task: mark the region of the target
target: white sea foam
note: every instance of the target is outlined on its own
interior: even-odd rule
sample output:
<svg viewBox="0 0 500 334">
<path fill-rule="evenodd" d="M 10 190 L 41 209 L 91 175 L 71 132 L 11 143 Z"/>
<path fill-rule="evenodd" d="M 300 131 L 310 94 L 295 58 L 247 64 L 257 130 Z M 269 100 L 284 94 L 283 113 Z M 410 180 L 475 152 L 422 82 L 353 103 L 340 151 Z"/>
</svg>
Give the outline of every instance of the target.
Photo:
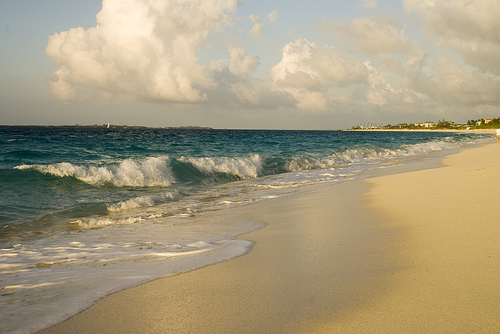
<svg viewBox="0 0 500 334">
<path fill-rule="evenodd" d="M 115 204 L 108 204 L 107 207 L 108 211 L 113 212 L 123 211 L 133 209 L 145 207 L 151 207 L 158 204 L 164 203 L 168 201 L 176 198 L 175 194 L 171 192 L 167 192 L 167 193 L 150 196 L 142 196 L 119 202 Z"/>
<path fill-rule="evenodd" d="M 287 171 L 291 172 L 307 170 L 324 169 L 333 169 L 341 166 L 344 167 L 348 164 L 379 161 L 384 159 L 388 159 L 400 156 L 406 156 L 408 155 L 406 151 L 399 150 L 379 149 L 375 149 L 367 147 L 360 147 L 362 148 L 348 149 L 342 152 L 335 153 L 327 157 L 318 158 L 312 157 L 294 157 L 291 161 L 287 163 L 285 167 Z"/>
<path fill-rule="evenodd" d="M 299 157 L 294 157 L 291 161 L 287 163 L 285 167 L 287 171 L 291 172 L 304 170 L 323 169 L 333 168 L 337 162 L 332 158 L 324 158 L 320 159 L 312 157 L 303 158 Z"/>
<path fill-rule="evenodd" d="M 287 171 L 291 172 L 307 170 L 324 169 L 334 169 L 338 167 L 344 168 L 348 164 L 368 162 L 373 162 L 396 157 L 402 157 L 408 155 L 406 151 L 399 150 L 377 149 L 362 147 L 363 148 L 348 149 L 342 152 L 335 153 L 327 157 L 318 158 L 312 157 L 294 157 L 291 161 L 287 163 L 285 167 Z"/>
<path fill-rule="evenodd" d="M 444 141 L 439 141 L 435 142 L 429 142 L 418 144 L 403 146 L 402 150 L 407 152 L 408 155 L 416 155 L 443 150 L 452 149 L 457 147 L 457 143 L 452 143 Z"/>
<path fill-rule="evenodd" d="M 457 143 L 452 143 L 444 141 L 437 141 L 435 142 L 431 142 L 409 145 L 405 145 L 398 149 L 392 150 L 391 149 L 363 147 L 360 148 L 348 149 L 342 152 L 333 154 L 330 160 L 327 160 L 333 167 L 342 164 L 348 164 L 368 162 L 386 161 L 397 158 L 411 157 L 448 149 L 452 149 L 457 147 Z"/>
<path fill-rule="evenodd" d="M 402 154 L 402 151 L 385 149 L 359 148 L 354 149 L 349 149 L 343 152 L 334 154 L 333 157 L 336 162 L 340 164 L 358 163 L 360 162 L 377 160 L 386 159 L 399 156 L 403 156 L 406 154 Z"/>
<path fill-rule="evenodd" d="M 95 229 L 113 225 L 128 225 L 138 223 L 144 219 L 140 217 L 128 217 L 126 218 L 116 219 L 106 218 L 102 219 L 92 218 L 85 218 L 70 222 L 72 224 L 74 229 L 78 229 L 82 230 L 87 229 Z"/>
<path fill-rule="evenodd" d="M 89 230 L 82 232 L 74 232 L 36 240 L 22 242 L 0 249 L 0 261 L 1 289 L 0 308 L 9 312 L 0 312 L 0 333 L 26 333 L 35 331 L 64 320 L 92 305 L 99 299 L 111 293 L 161 277 L 195 269 L 247 253 L 252 247 L 251 242 L 243 240 L 233 240 L 236 235 L 261 227 L 261 224 L 243 222 L 239 223 L 223 224 L 218 220 L 183 225 L 165 220 L 137 225 L 129 225 L 127 229 L 107 227 L 105 233 L 100 230 Z"/>
<path fill-rule="evenodd" d="M 49 174 L 60 177 L 72 177 L 92 185 L 102 185 L 108 183 L 118 187 L 129 186 L 139 187 L 150 186 L 169 186 L 174 180 L 170 166 L 168 157 L 150 157 L 138 162 L 131 159 L 124 160 L 119 165 L 95 166 L 80 166 L 65 162 L 47 165 L 24 165 L 16 166 L 15 169 L 23 170 L 28 169 L 33 169 L 45 174 Z"/>
<path fill-rule="evenodd" d="M 256 154 L 249 157 L 237 158 L 220 157 L 220 158 L 215 157 L 211 158 L 205 157 L 198 158 L 192 157 L 182 157 L 178 160 L 191 164 L 201 172 L 205 174 L 223 173 L 233 175 L 243 179 L 255 178 L 261 175 L 262 167 L 262 161 L 260 156 Z"/>
</svg>

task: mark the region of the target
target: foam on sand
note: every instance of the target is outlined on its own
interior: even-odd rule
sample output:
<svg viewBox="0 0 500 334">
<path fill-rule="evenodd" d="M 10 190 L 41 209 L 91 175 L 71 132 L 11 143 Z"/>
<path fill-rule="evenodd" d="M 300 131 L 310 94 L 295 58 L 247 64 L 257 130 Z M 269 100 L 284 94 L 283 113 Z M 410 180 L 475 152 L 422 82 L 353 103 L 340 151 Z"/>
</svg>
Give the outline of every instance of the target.
<svg viewBox="0 0 500 334">
<path fill-rule="evenodd" d="M 87 234 L 69 233 L 47 237 L 31 243 L 21 243 L 0 249 L 0 269 L 2 273 L 0 291 L 0 333 L 28 333 L 58 323 L 84 310 L 106 295 L 162 277 L 198 268 L 244 254 L 252 249 L 252 242 L 243 240 L 232 240 L 235 235 L 260 227 L 262 225 L 243 222 L 225 226 L 215 221 L 200 223 L 201 217 L 197 221 L 172 229 L 174 222 L 156 219 L 136 227 L 134 219 L 122 221 L 104 220 L 93 220 L 74 222 L 80 224 L 80 229 L 90 229 Z M 115 229 L 106 229 L 106 225 L 123 224 L 129 232 L 125 233 Z"/>
<path fill-rule="evenodd" d="M 266 227 L 240 237 L 255 242 L 253 250 L 244 256 L 183 274 L 159 280 L 111 295 L 77 316 L 42 333 L 92 332 L 107 333 L 125 332 L 200 333 L 462 333 L 495 333 L 499 331 L 500 270 L 498 200 L 498 189 L 500 185 L 500 143 L 465 151 L 444 160 L 445 167 L 392 175 L 373 179 L 310 187 L 295 194 L 276 198 L 226 212 L 218 218 L 223 222 L 243 218 L 268 223 Z"/>
</svg>

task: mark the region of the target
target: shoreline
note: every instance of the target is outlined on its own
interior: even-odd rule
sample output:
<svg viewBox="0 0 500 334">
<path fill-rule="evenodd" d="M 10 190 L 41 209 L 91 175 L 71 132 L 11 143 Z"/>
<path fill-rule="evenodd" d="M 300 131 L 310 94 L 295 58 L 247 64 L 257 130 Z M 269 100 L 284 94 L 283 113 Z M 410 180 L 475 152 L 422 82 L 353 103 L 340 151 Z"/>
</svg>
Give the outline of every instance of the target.
<svg viewBox="0 0 500 334">
<path fill-rule="evenodd" d="M 315 329 L 314 333 L 327 333 L 333 328 L 343 333 L 359 333 L 369 328 L 369 332 L 402 333 L 500 333 L 500 281 L 497 276 L 500 271 L 500 254 L 498 244 L 500 237 L 500 227 L 497 215 L 497 187 L 500 183 L 500 144 L 488 144 L 443 157 L 442 167 L 381 176 L 365 180 L 371 185 L 369 191 L 364 194 L 369 210 L 385 222 L 385 227 L 405 230 L 404 237 L 392 246 L 400 251 L 401 266 L 391 274 L 393 289 L 377 301 L 376 305 L 355 313 L 339 322 L 330 322 Z"/>
<path fill-rule="evenodd" d="M 251 240 L 254 244 L 253 249 L 245 255 L 182 274 L 163 278 L 106 297 L 92 307 L 61 324 L 38 333 L 117 333 L 128 332 L 157 333 L 250 333 L 265 332 L 288 333 L 305 331 L 316 323 L 330 318 L 330 294 L 338 297 L 337 306 L 355 308 L 368 296 L 375 297 L 384 290 L 383 276 L 375 278 L 359 272 L 358 263 L 365 262 L 363 257 L 379 254 L 381 259 L 391 255 L 376 247 L 377 241 L 390 237 L 382 233 L 370 234 L 372 228 L 364 226 L 368 218 L 363 211 L 355 210 L 359 204 L 358 200 L 368 187 L 362 180 L 326 186 L 311 187 L 294 194 L 276 198 L 232 210 L 217 218 L 226 220 L 244 219 L 265 223 L 264 228 L 241 235 L 236 239 Z M 378 270 L 386 262 L 377 260 L 366 263 L 372 272 Z M 330 224 L 332 215 L 338 219 L 338 223 Z M 334 258 L 336 265 L 324 266 Z M 313 225 L 302 223 L 312 218 Z M 346 220 L 352 220 L 352 225 L 342 224 Z M 345 282 L 344 277 L 355 277 Z M 331 290 L 327 295 L 322 290 Z"/>
<path fill-rule="evenodd" d="M 393 177 L 400 182 L 410 175 L 417 184 L 421 174 L 444 176 L 450 163 L 454 171 L 453 176 L 469 177 L 478 168 L 498 168 L 498 160 L 483 162 L 484 153 L 478 154 L 465 170 L 457 157 L 471 151 L 499 150 L 500 146 L 489 145 L 468 149 L 444 159 L 445 167 L 428 169 L 436 162 L 429 161 L 418 165 L 396 167 L 398 174 L 392 168 L 389 176 L 310 187 L 294 194 L 253 204 L 247 207 L 234 209 L 212 218 L 221 220 L 242 219 L 265 223 L 266 227 L 237 237 L 254 243 L 253 249 L 246 255 L 175 276 L 167 277 L 110 295 L 85 311 L 67 321 L 38 333 L 111 333 L 124 332 L 165 333 L 194 332 L 198 333 L 313 332 L 318 333 L 335 331 L 348 333 L 382 331 L 425 332 L 417 324 L 427 321 L 431 325 L 440 326 L 440 332 L 454 332 L 446 326 L 449 319 L 429 319 L 428 309 L 438 309 L 442 301 L 426 293 L 424 301 L 414 290 L 421 293 L 422 286 L 413 283 L 412 290 L 405 287 L 416 279 L 426 282 L 422 275 L 432 276 L 440 262 L 427 262 L 429 257 L 414 257 L 420 249 L 419 238 L 432 224 L 415 234 L 415 222 L 405 216 L 405 212 L 391 206 L 390 196 L 394 189 Z M 463 319 L 460 329 L 477 329 L 478 325 L 470 327 L 485 310 L 481 308 L 464 318 L 462 313 L 457 313 L 458 320 Z M 412 300 L 418 300 L 417 310 L 428 318 L 415 317 L 409 304 L 395 296 L 395 292 Z M 500 289 L 499 283 L 486 280 L 494 300 Z M 477 235 L 486 237 L 499 236 L 498 229 L 492 231 L 483 229 Z M 420 269 L 428 263 L 432 264 L 429 270 L 414 276 L 415 267 Z M 498 251 L 491 254 L 487 263 L 498 262 Z M 440 281 L 444 273 L 442 268 L 434 278 L 433 282 Z M 498 318 L 500 312 L 494 309 L 488 316 Z M 486 322 L 499 326 L 481 317 L 482 328 L 486 328 Z M 420 197 L 425 198 L 426 189 L 420 189 Z M 454 309 L 453 301 L 446 299 L 446 304 Z M 456 246 L 455 240 L 448 240 L 449 246 Z M 498 172 L 492 180 L 498 185 Z M 408 197 L 398 196 L 401 201 L 408 201 Z M 407 202 L 401 202 L 400 207 L 407 208 Z M 446 276 L 446 285 L 454 277 Z M 447 268 L 455 264 L 446 262 Z M 484 198 L 478 193 L 478 201 Z M 470 261 L 478 260 L 471 256 Z"/>
<path fill-rule="evenodd" d="M 136 125 L 116 125 L 112 124 L 109 128 L 114 129 L 145 129 L 168 130 L 185 130 L 218 131 L 297 131 L 341 131 L 348 132 L 352 131 L 377 132 L 383 131 L 388 132 L 394 131 L 395 132 L 450 132 L 473 133 L 495 133 L 496 128 L 486 129 L 438 129 L 432 128 L 410 129 L 383 129 L 379 128 L 371 129 L 294 129 L 251 129 L 237 128 L 233 129 L 229 128 L 217 128 L 198 126 L 182 126 L 160 127 L 155 127 Z M 0 125 L 0 127 L 11 128 L 66 128 L 71 129 L 76 128 L 103 129 L 107 128 L 107 124 L 82 125 L 76 124 L 78 125 Z"/>
<path fill-rule="evenodd" d="M 372 131 L 377 132 L 387 131 L 388 132 L 447 132 L 468 133 L 489 133 L 494 134 L 497 129 L 468 129 L 470 130 L 462 129 L 464 130 L 458 129 L 439 129 L 424 128 L 420 129 L 347 129 L 341 131 L 355 131 L 368 132 Z"/>
</svg>

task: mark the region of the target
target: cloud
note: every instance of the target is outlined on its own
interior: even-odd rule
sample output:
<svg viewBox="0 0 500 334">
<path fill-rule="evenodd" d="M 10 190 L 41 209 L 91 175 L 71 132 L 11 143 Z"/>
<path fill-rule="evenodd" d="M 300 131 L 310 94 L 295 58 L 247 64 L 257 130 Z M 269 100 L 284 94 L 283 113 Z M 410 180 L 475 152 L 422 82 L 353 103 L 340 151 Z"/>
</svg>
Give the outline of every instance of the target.
<svg viewBox="0 0 500 334">
<path fill-rule="evenodd" d="M 470 64 L 480 69 L 500 75 L 500 63 L 498 59 L 500 52 L 500 10 L 500 0 L 484 1 L 456 0 L 452 1 L 422 0 L 405 0 L 405 9 L 409 12 L 416 12 L 421 16 L 427 29 L 439 39 L 439 46 L 449 47 L 463 57 Z"/>
<path fill-rule="evenodd" d="M 448 58 L 439 55 L 432 67 L 432 74 L 423 74 L 420 79 L 420 83 L 419 87 L 415 87 L 441 104 L 448 105 L 496 105 L 500 104 L 500 78 L 486 74 L 477 70 L 468 71 Z"/>
<path fill-rule="evenodd" d="M 273 64 L 266 63 L 269 58 L 252 55 L 237 45 L 245 45 L 244 41 L 235 40 L 239 35 L 235 33 L 225 35 L 231 28 L 239 0 L 168 0 L 103 0 L 103 7 L 97 16 L 97 25 L 88 29 L 76 28 L 51 35 L 45 52 L 58 67 L 49 79 L 52 94 L 65 101 L 77 101 L 97 96 L 105 98 L 124 97 L 144 101 L 190 104 L 190 109 L 229 110 L 242 113 L 252 110 L 278 110 L 292 112 L 339 112 L 385 110 L 396 113 L 441 111 L 468 107 L 500 105 L 500 63 L 497 59 L 500 52 L 500 23 L 496 19 L 500 6 L 487 6 L 482 2 L 459 0 L 455 1 L 405 0 L 406 11 L 418 13 L 428 30 L 437 37 L 437 48 L 426 49 L 406 36 L 407 27 L 396 19 L 384 16 L 359 17 L 343 23 L 322 20 L 321 30 L 343 47 L 336 48 L 299 38 L 281 48 L 281 59 Z M 265 17 L 250 15 L 253 26 L 249 36 L 256 38 L 263 36 L 265 23 L 276 23 L 278 10 L 274 10 Z M 214 55 L 227 48 L 227 59 L 215 59 L 209 68 L 196 57 L 205 49 L 210 49 L 212 42 L 218 43 Z M 264 69 L 272 66 L 268 76 L 253 77 L 262 60 Z M 467 63 L 451 58 L 450 49 L 460 55 Z M 376 8 L 377 1 L 364 0 L 364 7 Z M 438 53 L 446 46 L 446 57 Z"/>
<path fill-rule="evenodd" d="M 260 64 L 260 60 L 258 56 L 252 56 L 248 55 L 244 49 L 237 47 L 232 47 L 229 49 L 230 55 L 230 60 L 222 59 L 212 63 L 211 69 L 219 71 L 222 71 L 224 67 L 228 67 L 229 71 L 234 75 L 239 76 L 245 76 L 255 71 Z"/>
<path fill-rule="evenodd" d="M 390 72 L 380 69 L 384 67 L 378 66 L 370 61 L 364 61 L 369 74 L 366 84 L 358 86 L 354 95 L 358 99 L 366 101 L 369 105 L 384 106 L 389 106 L 394 110 L 408 112 L 413 111 L 410 106 L 428 102 L 429 98 L 424 94 L 414 89 L 415 86 L 401 84 L 404 78 L 410 70 L 408 68 L 400 67 L 399 74 L 400 83 L 393 83 L 388 76 Z"/>
<path fill-rule="evenodd" d="M 242 74 L 237 75 L 231 71 L 230 67 L 231 60 L 226 59 L 215 62 L 211 66 L 214 80 L 217 84 L 206 90 L 209 98 L 202 104 L 208 108 L 214 107 L 217 109 L 230 109 L 235 112 L 239 108 L 271 110 L 278 109 L 284 107 L 293 107 L 295 104 L 293 100 L 288 94 L 278 91 L 273 90 L 272 83 L 270 80 L 252 78 L 250 75 Z M 240 48 L 232 48 L 232 55 L 238 55 L 237 57 L 242 65 L 246 62 L 242 59 L 252 59 L 249 64 L 258 61 L 258 57 L 247 56 Z"/>
<path fill-rule="evenodd" d="M 333 87 L 344 87 L 349 85 L 366 81 L 368 75 L 366 67 L 361 63 L 357 61 L 344 58 L 336 52 L 334 48 L 328 46 L 322 47 L 305 39 L 300 39 L 288 44 L 283 48 L 281 61 L 271 69 L 271 78 L 274 84 L 274 90 L 290 93 L 295 99 L 298 107 L 305 110 L 326 110 L 331 102 L 335 100 L 335 96 L 331 95 L 329 91 Z"/>
<path fill-rule="evenodd" d="M 346 48 L 353 52 L 361 53 L 365 55 L 372 55 L 388 53 L 398 53 L 407 52 L 411 45 L 411 41 L 404 36 L 405 28 L 403 25 L 399 24 L 387 17 L 366 17 L 353 19 L 350 23 L 331 22 L 325 18 L 321 24 L 321 29 L 328 35 L 343 43 Z"/>
<path fill-rule="evenodd" d="M 278 10 L 276 9 L 274 10 L 270 13 L 269 13 L 267 17 L 269 22 L 274 24 L 274 22 L 275 24 L 277 20 L 277 16 Z"/>
<path fill-rule="evenodd" d="M 251 13 L 250 18 L 254 24 L 250 32 L 250 35 L 255 38 L 260 37 L 264 35 L 264 25 L 261 17 L 253 14 L 252 15 Z"/>
<path fill-rule="evenodd" d="M 500 53 L 500 4 L 500 0 L 484 1 L 456 0 L 452 1 L 420 0 L 406 0 L 404 4 L 406 12 L 415 12 L 421 17 L 425 28 L 438 39 L 435 60 L 431 63 L 428 71 L 422 71 L 412 85 L 415 89 L 431 97 L 438 103 L 444 106 L 498 106 L 500 102 L 500 64 L 498 60 Z M 467 63 L 462 65 L 457 59 L 453 60 L 443 55 L 441 50 L 445 47 L 451 49 Z"/>
<path fill-rule="evenodd" d="M 396 92 L 392 85 L 380 71 L 368 61 L 364 63 L 368 70 L 369 75 L 368 78 L 368 83 L 366 91 L 364 94 L 368 102 L 375 105 L 382 105 L 387 104 L 388 97 L 396 94 Z"/>
<path fill-rule="evenodd" d="M 232 24 L 232 14 L 240 2 L 236 0 L 223 0 L 215 1 L 193 0 L 152 1 L 142 0 L 103 0 L 102 9 L 97 16 L 97 26 L 88 29 L 76 28 L 51 35 L 45 53 L 53 59 L 58 68 L 49 79 L 52 93 L 63 100 L 73 100 L 95 95 L 108 96 L 127 96 L 135 99 L 180 102 L 195 102 L 207 99 L 203 90 L 212 87 L 214 83 L 209 69 L 200 64 L 196 54 L 204 45 L 210 33 Z"/>
<path fill-rule="evenodd" d="M 244 49 L 240 48 L 231 48 L 230 52 L 231 58 L 229 68 L 230 72 L 238 76 L 247 75 L 255 71 L 260 63 L 258 56 L 251 56 L 247 54 Z"/>
</svg>

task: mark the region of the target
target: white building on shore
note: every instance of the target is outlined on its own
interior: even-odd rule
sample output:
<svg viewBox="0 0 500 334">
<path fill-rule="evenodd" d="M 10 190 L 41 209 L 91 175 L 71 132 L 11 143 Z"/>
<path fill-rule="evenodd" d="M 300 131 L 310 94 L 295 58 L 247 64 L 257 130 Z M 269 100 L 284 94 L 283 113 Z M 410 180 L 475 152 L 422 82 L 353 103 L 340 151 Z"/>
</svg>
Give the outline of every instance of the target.
<svg viewBox="0 0 500 334">
<path fill-rule="evenodd" d="M 415 123 L 415 126 L 418 126 L 427 128 L 434 127 L 435 125 L 435 123 L 431 121 L 426 121 L 428 122 L 419 123 Z"/>
</svg>

